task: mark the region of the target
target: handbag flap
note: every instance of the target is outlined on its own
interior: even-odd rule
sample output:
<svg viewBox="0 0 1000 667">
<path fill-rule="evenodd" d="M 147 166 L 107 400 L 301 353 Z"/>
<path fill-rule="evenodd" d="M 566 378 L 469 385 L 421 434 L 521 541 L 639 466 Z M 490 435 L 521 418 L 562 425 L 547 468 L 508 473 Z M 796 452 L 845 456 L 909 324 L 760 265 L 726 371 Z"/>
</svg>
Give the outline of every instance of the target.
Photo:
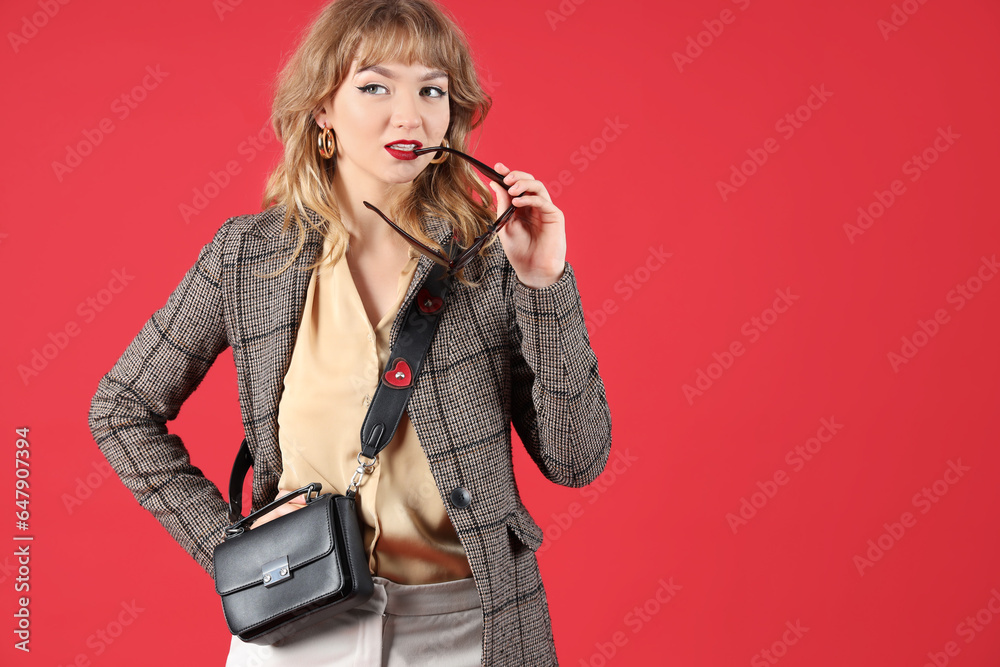
<svg viewBox="0 0 1000 667">
<path fill-rule="evenodd" d="M 334 497 L 326 494 L 299 509 L 225 541 L 216 546 L 213 554 L 216 590 L 219 595 L 226 595 L 241 589 L 256 585 L 263 585 L 263 565 L 283 556 L 287 557 L 289 568 L 293 574 L 296 569 L 330 554 L 334 547 Z"/>
</svg>

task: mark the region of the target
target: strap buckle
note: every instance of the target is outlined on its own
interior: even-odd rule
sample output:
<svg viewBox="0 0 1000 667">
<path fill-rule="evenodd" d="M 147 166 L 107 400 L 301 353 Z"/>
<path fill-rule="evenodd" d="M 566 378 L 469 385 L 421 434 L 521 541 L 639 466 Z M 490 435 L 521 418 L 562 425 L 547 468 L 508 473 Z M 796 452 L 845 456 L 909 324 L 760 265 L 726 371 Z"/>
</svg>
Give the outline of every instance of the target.
<svg viewBox="0 0 1000 667">
<path fill-rule="evenodd" d="M 349 483 L 346 495 L 352 495 L 356 494 L 364 475 L 371 473 L 376 464 L 376 457 L 369 458 L 360 453 L 357 456 L 358 465 Z M 363 461 L 362 458 L 370 462 Z"/>
</svg>

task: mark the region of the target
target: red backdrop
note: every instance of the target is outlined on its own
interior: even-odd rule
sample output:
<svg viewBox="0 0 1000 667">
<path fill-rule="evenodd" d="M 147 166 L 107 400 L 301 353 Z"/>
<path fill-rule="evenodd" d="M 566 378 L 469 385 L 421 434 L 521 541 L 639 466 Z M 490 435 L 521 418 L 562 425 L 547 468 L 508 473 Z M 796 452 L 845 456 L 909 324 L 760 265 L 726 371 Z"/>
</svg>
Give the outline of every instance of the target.
<svg viewBox="0 0 1000 667">
<path fill-rule="evenodd" d="M 990 0 L 806 3 L 789 0 L 691 0 L 681 3 L 561 0 L 490 3 L 445 0 L 468 35 L 495 104 L 475 154 L 531 172 L 547 184 L 567 219 L 569 247 L 614 420 L 613 462 L 596 484 L 578 491 L 548 484 L 518 447 L 520 488 L 547 538 L 540 555 L 561 662 L 567 665 L 958 665 L 1000 665 L 1000 569 L 998 565 L 998 325 L 997 128 L 1000 9 Z M 86 425 L 95 386 L 228 216 L 258 210 L 263 181 L 280 150 L 267 125 L 272 77 L 321 3 L 220 0 L 136 3 L 9 0 L 0 7 L 6 158 L 0 165 L 6 212 L 0 224 L 0 262 L 5 280 L 3 542 L 0 564 L 4 665 L 223 665 L 230 639 L 210 579 L 108 471 Z M 195 465 L 223 486 L 242 433 L 232 356 L 226 352 L 171 426 L 188 443 Z M 17 427 L 30 427 L 29 530 L 16 526 Z M 14 649 L 21 597 L 29 597 L 30 654 Z M 19 575 L 15 550 L 31 544 L 27 575 Z"/>
</svg>

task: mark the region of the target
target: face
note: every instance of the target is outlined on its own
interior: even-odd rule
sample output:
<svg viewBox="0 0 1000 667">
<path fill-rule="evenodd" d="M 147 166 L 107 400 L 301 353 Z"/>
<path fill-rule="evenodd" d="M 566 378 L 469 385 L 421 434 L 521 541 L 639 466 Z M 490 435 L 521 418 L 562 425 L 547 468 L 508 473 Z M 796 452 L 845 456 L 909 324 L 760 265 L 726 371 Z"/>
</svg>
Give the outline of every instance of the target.
<svg viewBox="0 0 1000 667">
<path fill-rule="evenodd" d="M 443 72 L 416 63 L 408 66 L 397 62 L 381 63 L 358 72 L 356 59 L 346 79 L 315 117 L 320 127 L 330 127 L 336 135 L 337 169 L 344 181 L 372 186 L 410 183 L 428 164 L 435 154 L 413 155 L 413 148 L 441 145 L 449 125 L 448 76 Z M 398 147 L 386 147 L 394 142 L 401 142 Z"/>
</svg>

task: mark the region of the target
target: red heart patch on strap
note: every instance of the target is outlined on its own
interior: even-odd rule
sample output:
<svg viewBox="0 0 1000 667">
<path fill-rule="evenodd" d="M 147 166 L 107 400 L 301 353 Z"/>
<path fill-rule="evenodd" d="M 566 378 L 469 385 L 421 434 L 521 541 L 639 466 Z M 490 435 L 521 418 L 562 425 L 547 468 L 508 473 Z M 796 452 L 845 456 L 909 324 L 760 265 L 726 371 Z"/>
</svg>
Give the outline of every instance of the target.
<svg viewBox="0 0 1000 667">
<path fill-rule="evenodd" d="M 443 307 L 443 298 L 432 296 L 426 288 L 422 288 L 418 293 L 417 298 L 417 304 L 419 309 L 423 312 L 432 314 L 437 312 Z"/>
<path fill-rule="evenodd" d="M 404 388 L 410 385 L 412 377 L 411 369 L 405 359 L 399 358 L 393 367 L 383 375 L 383 380 L 390 386 L 397 388 Z"/>
</svg>

